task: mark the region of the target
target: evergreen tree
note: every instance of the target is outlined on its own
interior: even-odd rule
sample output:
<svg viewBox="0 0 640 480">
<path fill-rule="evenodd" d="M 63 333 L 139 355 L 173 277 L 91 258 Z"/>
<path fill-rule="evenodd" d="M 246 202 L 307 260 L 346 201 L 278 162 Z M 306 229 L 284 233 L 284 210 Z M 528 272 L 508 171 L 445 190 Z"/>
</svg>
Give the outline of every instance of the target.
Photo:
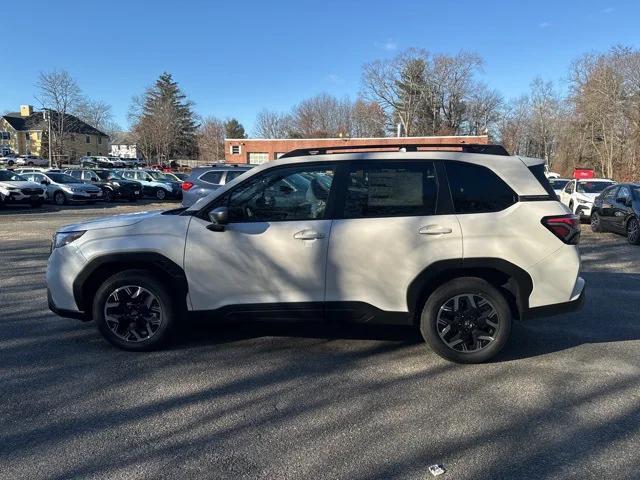
<svg viewBox="0 0 640 480">
<path fill-rule="evenodd" d="M 198 125 L 195 120 L 195 116 L 192 110 L 193 102 L 189 101 L 170 74 L 166 72 L 159 77 L 154 86 L 147 90 L 143 99 L 141 112 L 135 130 L 149 142 L 155 156 L 164 160 L 181 156 L 193 157 L 197 156 L 197 143 L 196 132 Z"/>
<path fill-rule="evenodd" d="M 240 139 L 247 138 L 245 130 L 241 123 L 238 122 L 235 118 L 231 118 L 225 122 L 225 132 L 226 138 L 235 139 Z"/>
</svg>

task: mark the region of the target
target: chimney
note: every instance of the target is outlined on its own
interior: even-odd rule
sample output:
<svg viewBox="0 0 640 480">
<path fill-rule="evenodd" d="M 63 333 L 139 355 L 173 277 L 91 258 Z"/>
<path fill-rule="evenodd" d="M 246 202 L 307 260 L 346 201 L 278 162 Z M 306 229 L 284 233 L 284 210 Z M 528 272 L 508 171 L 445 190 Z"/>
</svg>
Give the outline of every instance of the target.
<svg viewBox="0 0 640 480">
<path fill-rule="evenodd" d="M 20 113 L 21 117 L 28 117 L 32 115 L 33 113 L 33 107 L 30 105 L 21 105 L 20 108 Z"/>
</svg>

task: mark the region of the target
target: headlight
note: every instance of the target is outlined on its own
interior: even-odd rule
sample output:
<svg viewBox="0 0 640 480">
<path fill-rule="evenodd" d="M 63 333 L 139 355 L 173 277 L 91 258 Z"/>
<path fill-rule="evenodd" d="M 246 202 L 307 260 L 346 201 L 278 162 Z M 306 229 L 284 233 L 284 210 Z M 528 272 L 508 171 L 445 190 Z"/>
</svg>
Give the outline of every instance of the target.
<svg viewBox="0 0 640 480">
<path fill-rule="evenodd" d="M 579 204 L 583 204 L 584 205 L 593 203 L 591 202 L 593 201 L 586 199 L 581 199 L 579 198 L 577 199 Z"/>
<path fill-rule="evenodd" d="M 81 237 L 86 231 L 75 231 L 71 232 L 55 233 L 52 244 L 53 249 L 62 247 L 67 245 L 71 243 Z"/>
</svg>

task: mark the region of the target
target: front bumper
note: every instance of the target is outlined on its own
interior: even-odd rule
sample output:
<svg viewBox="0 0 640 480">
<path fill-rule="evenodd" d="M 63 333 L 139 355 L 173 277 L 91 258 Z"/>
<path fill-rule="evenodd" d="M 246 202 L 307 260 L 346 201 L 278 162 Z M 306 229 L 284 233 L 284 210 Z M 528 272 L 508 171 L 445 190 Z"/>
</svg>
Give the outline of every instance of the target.
<svg viewBox="0 0 640 480">
<path fill-rule="evenodd" d="M 92 318 L 85 312 L 62 309 L 57 307 L 54 302 L 51 293 L 49 289 L 47 289 L 47 294 L 48 306 L 50 310 L 57 315 L 61 317 L 75 319 L 83 321 L 88 321 Z"/>
<path fill-rule="evenodd" d="M 97 201 L 103 199 L 103 194 L 101 190 L 100 192 L 91 194 L 82 192 L 74 192 L 71 194 L 66 193 L 67 197 L 70 201 L 74 201 L 78 202 L 85 201 Z"/>
<path fill-rule="evenodd" d="M 28 195 L 21 192 L 11 192 L 10 195 L 4 197 L 4 201 L 8 204 L 22 204 L 43 203 L 45 200 L 45 193 Z"/>
<path fill-rule="evenodd" d="M 579 204 L 576 209 L 576 214 L 579 218 L 584 219 L 590 218 L 593 207 L 593 204 Z"/>
</svg>

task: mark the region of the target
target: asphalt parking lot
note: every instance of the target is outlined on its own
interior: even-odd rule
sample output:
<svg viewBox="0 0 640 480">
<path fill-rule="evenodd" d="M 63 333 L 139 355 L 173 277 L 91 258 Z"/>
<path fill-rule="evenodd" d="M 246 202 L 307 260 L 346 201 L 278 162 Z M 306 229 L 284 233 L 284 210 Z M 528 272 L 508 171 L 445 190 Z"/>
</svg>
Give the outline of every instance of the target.
<svg viewBox="0 0 640 480">
<path fill-rule="evenodd" d="M 0 479 L 136 478 L 341 478 L 346 479 L 429 478 L 428 465 L 441 462 L 447 470 L 444 479 L 640 478 L 640 249 L 611 234 L 594 235 L 583 225 L 583 275 L 588 283 L 588 298 L 583 312 L 515 324 L 509 347 L 491 364 L 463 366 L 449 363 L 429 351 L 412 329 L 261 324 L 226 326 L 198 323 L 181 334 L 173 348 L 165 351 L 141 354 L 119 351 L 102 340 L 92 324 L 59 318 L 48 312 L 43 278 L 51 235 L 58 226 L 106 214 L 169 207 L 147 202 L 143 205 L 126 204 L 1 210 L 0 219 Z"/>
</svg>

